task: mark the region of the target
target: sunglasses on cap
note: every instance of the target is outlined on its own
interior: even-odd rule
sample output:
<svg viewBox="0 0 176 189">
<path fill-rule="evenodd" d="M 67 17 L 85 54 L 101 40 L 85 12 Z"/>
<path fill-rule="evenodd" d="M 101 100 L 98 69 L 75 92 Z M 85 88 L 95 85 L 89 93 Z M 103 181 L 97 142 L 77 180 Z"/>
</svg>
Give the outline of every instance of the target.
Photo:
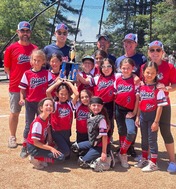
<svg viewBox="0 0 176 189">
<path fill-rule="evenodd" d="M 62 35 L 67 36 L 67 32 L 64 32 L 59 31 L 55 32 L 59 35 Z"/>
<path fill-rule="evenodd" d="M 158 49 L 149 49 L 149 50 L 151 53 L 156 52 L 161 52 L 163 50 L 160 48 Z"/>
</svg>

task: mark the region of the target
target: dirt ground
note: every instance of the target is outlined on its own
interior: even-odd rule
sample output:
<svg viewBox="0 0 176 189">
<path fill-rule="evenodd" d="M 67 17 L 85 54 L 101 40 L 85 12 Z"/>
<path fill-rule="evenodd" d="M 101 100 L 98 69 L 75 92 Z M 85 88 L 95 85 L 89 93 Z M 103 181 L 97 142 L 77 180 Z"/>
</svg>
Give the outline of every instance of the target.
<svg viewBox="0 0 176 189">
<path fill-rule="evenodd" d="M 99 188 L 103 189 L 112 188 L 110 189 L 133 188 L 139 189 L 142 188 L 150 189 L 148 188 L 172 189 L 176 189 L 176 174 L 169 174 L 166 170 L 168 165 L 167 152 L 166 154 L 162 138 L 159 133 L 158 139 L 159 149 L 159 158 L 158 163 L 160 170 L 149 173 L 144 173 L 139 169 L 134 167 L 135 161 L 130 157 L 129 159 L 130 169 L 122 168 L 118 162 L 114 168 L 107 172 L 97 173 L 89 169 L 84 170 L 78 167 L 77 162 L 77 158 L 73 153 L 70 160 L 63 162 L 53 164 L 43 170 L 39 170 L 33 169 L 31 164 L 29 162 L 28 158 L 22 160 L 19 156 L 21 148 L 22 138 L 22 134 L 24 126 L 24 108 L 20 116 L 17 134 L 18 147 L 15 149 L 9 149 L 7 146 L 7 141 L 9 136 L 8 121 L 9 108 L 8 87 L 8 83 L 0 81 L 0 85 L 0 189 L 33 189 L 31 188 L 40 189 L 49 188 L 56 189 L 76 189 L 80 188 L 89 189 Z M 170 95 L 172 102 L 172 123 L 176 124 L 176 91 Z M 138 132 L 137 140 L 135 147 L 139 155 L 140 153 L 140 132 Z M 115 142 L 114 146 L 116 149 L 118 140 L 117 130 L 116 128 L 113 137 Z M 75 141 L 75 123 L 72 129 L 72 134 L 71 141 Z M 176 127 L 172 127 L 173 136 L 176 138 Z"/>
</svg>

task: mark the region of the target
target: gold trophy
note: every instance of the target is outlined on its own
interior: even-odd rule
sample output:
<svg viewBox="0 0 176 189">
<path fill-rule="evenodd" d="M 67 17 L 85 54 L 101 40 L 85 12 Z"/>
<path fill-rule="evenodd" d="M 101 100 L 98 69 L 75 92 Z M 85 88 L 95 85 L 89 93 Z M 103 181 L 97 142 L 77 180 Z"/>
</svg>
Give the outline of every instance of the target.
<svg viewBox="0 0 176 189">
<path fill-rule="evenodd" d="M 71 48 L 69 53 L 70 57 L 70 63 L 75 63 L 73 61 L 76 55 L 76 52 L 74 44 Z"/>
</svg>

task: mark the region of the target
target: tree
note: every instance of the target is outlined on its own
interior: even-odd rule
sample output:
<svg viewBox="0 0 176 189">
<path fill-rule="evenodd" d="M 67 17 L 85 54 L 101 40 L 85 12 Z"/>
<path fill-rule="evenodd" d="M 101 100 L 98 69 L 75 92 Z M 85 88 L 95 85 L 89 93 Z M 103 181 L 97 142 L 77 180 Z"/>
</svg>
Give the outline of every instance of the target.
<svg viewBox="0 0 176 189">
<path fill-rule="evenodd" d="M 56 0 L 46 0 L 40 1 L 18 0 L 1 0 L 0 3 L 0 32 L 2 36 L 0 38 L 0 45 L 1 47 L 14 35 L 17 28 L 17 24 L 21 21 L 24 20 L 28 21 L 33 17 L 44 9 L 49 5 L 54 2 L 56 2 Z M 37 17 L 37 19 L 30 23 L 33 27 L 32 42 L 36 44 L 41 48 L 42 48 L 47 44 L 50 39 L 51 32 L 53 27 L 52 21 L 55 16 L 57 5 L 55 5 L 43 13 L 42 16 Z M 62 14 L 67 11 L 71 11 L 74 14 L 78 14 L 78 10 L 74 9 L 68 5 L 71 1 L 72 0 L 61 0 L 60 3 L 61 3 L 60 8 L 57 13 L 56 15 L 57 19 L 56 18 L 56 23 L 60 22 L 64 22 L 68 25 L 70 29 L 69 32 L 72 33 L 74 32 L 76 23 L 73 21 L 69 20 Z M 15 40 L 18 38 L 14 39 Z"/>
</svg>

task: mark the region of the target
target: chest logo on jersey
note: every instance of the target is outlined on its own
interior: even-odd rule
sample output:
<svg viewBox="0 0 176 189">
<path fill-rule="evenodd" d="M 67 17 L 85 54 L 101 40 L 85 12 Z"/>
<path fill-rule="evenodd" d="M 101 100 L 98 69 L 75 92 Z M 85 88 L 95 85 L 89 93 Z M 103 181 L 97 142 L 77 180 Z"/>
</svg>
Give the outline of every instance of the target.
<svg viewBox="0 0 176 189">
<path fill-rule="evenodd" d="M 141 91 L 140 94 L 141 99 L 153 99 L 155 97 L 154 92 L 151 92 Z"/>
<path fill-rule="evenodd" d="M 68 62 L 69 61 L 68 56 L 63 57 L 65 56 L 62 57 L 62 62 Z"/>
<path fill-rule="evenodd" d="M 164 77 L 163 78 L 163 73 L 159 73 L 157 76 L 158 80 L 162 80 Z"/>
<path fill-rule="evenodd" d="M 18 64 L 21 64 L 30 62 L 30 57 L 26 55 L 22 54 L 20 56 L 19 54 L 18 60 Z"/>
<path fill-rule="evenodd" d="M 60 108 L 58 109 L 59 117 L 65 117 L 69 115 L 70 114 L 70 110 L 68 109 L 62 108 Z"/>
<path fill-rule="evenodd" d="M 98 85 L 98 90 L 101 90 L 110 86 L 113 86 L 114 82 L 113 80 L 109 80 L 108 82 L 104 81 L 100 81 L 100 83 Z"/>
<path fill-rule="evenodd" d="M 89 112 L 86 112 L 82 110 L 79 110 L 77 114 L 78 119 L 77 120 L 87 119 L 88 117 Z"/>
<path fill-rule="evenodd" d="M 132 91 L 133 88 L 132 85 L 127 86 L 122 84 L 121 84 L 119 85 L 118 86 L 118 93 L 128 92 Z"/>
<path fill-rule="evenodd" d="M 44 77 L 40 78 L 31 78 L 30 84 L 31 88 L 34 88 L 42 84 L 47 82 L 46 77 L 45 75 Z"/>
<path fill-rule="evenodd" d="M 150 104 L 147 104 L 146 106 L 146 110 L 148 110 L 153 109 L 154 105 Z"/>
</svg>

